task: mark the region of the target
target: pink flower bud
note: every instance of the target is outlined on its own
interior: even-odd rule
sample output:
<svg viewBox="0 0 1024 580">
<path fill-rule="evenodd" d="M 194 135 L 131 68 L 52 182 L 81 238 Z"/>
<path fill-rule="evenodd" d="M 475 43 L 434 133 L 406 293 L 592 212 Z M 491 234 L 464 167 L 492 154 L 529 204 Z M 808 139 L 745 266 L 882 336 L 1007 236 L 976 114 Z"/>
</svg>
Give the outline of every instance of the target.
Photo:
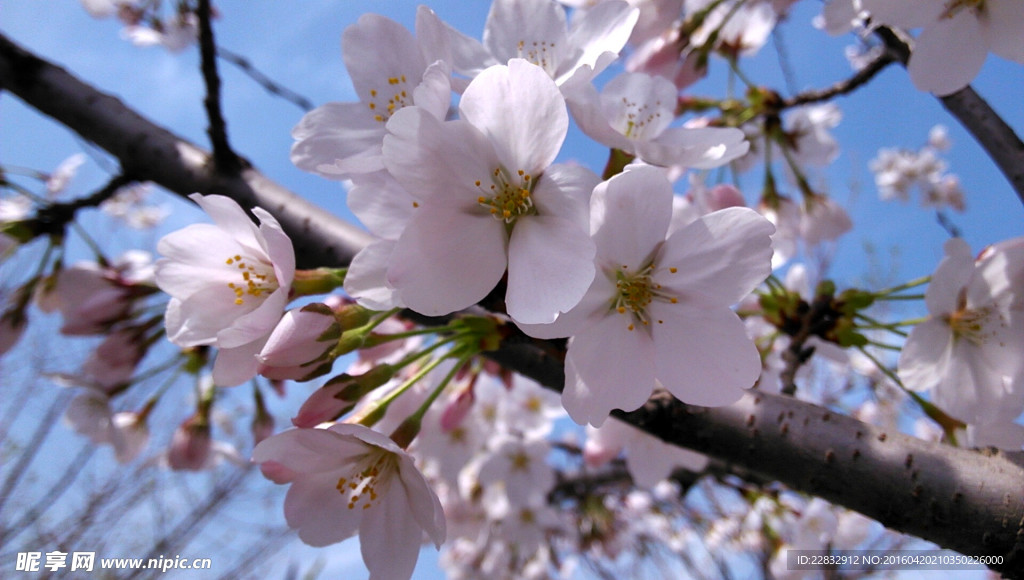
<svg viewBox="0 0 1024 580">
<path fill-rule="evenodd" d="M 441 427 L 444 432 L 450 432 L 461 424 L 473 406 L 475 399 L 474 390 L 471 383 L 459 393 L 445 408 L 440 419 Z"/>
<path fill-rule="evenodd" d="M 168 464 L 171 469 L 197 471 L 204 469 L 210 456 L 212 441 L 209 422 L 204 418 L 196 415 L 184 421 L 175 431 L 167 455 Z"/>
<path fill-rule="evenodd" d="M 711 188 L 707 198 L 709 209 L 715 211 L 729 207 L 745 207 L 746 203 L 743 194 L 735 186 L 728 184 L 720 184 Z"/>
<path fill-rule="evenodd" d="M 349 381 L 331 381 L 315 391 L 301 406 L 296 416 L 292 418 L 293 425 L 300 428 L 312 428 L 321 423 L 334 420 L 347 410 L 353 407 L 355 403 L 339 398 L 340 392 L 349 385 Z"/>
<path fill-rule="evenodd" d="M 340 328 L 331 310 L 325 304 L 312 304 L 302 308 L 287 312 L 274 329 L 262 351 L 257 356 L 260 374 L 272 379 L 280 380 L 284 379 L 299 380 L 309 378 L 316 372 L 319 365 L 311 363 L 325 356 L 336 342 Z"/>
</svg>

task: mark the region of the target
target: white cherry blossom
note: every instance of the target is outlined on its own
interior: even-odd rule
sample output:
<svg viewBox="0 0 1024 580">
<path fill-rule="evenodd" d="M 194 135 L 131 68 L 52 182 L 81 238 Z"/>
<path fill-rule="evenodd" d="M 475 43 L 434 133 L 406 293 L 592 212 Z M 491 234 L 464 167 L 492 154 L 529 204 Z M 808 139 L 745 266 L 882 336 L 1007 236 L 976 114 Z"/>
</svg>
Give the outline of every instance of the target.
<svg viewBox="0 0 1024 580">
<path fill-rule="evenodd" d="M 156 284 L 171 297 L 165 316 L 168 339 L 180 346 L 212 345 L 220 348 L 214 369 L 214 381 L 221 386 L 237 385 L 255 376 L 258 363 L 256 356 L 284 313 L 295 272 L 295 258 L 292 243 L 275 218 L 261 208 L 251 210 L 262 222 L 257 226 L 236 202 L 224 196 L 192 194 L 191 198 L 211 216 L 216 224 L 195 224 L 167 235 L 158 242 L 158 251 L 165 257 L 157 262 Z"/>
<path fill-rule="evenodd" d="M 504 65 L 512 59 L 524 59 L 540 67 L 560 86 L 570 90 L 574 86 L 588 83 L 614 61 L 629 38 L 638 17 L 638 11 L 625 2 L 617 0 L 604 2 L 578 13 L 568 22 L 564 8 L 553 0 L 494 0 L 486 21 L 482 44 L 449 26 L 448 31 L 452 44 L 453 65 L 454 71 L 471 79 L 492 65 Z"/>
<path fill-rule="evenodd" d="M 553 324 L 523 327 L 526 332 L 542 338 L 571 335 L 566 362 L 566 384 L 561 401 L 575 422 L 600 426 L 612 409 L 634 410 L 644 403 L 655 388 L 662 386 L 683 402 L 707 406 L 729 405 L 756 381 L 762 367 L 757 351 L 738 316 L 731 309 L 770 273 L 772 224 L 750 209 L 734 207 L 710 213 L 665 238 L 671 217 L 672 190 L 661 169 L 641 166 L 618 175 L 596 187 L 592 200 L 592 228 L 597 248 L 598 275 L 580 304 Z"/>
<path fill-rule="evenodd" d="M 934 402 L 945 411 L 969 423 L 984 425 L 993 417 L 1014 417 L 1024 410 L 1024 359 L 1019 354 L 1024 351 L 1024 238 L 1016 238 L 987 248 L 975 262 L 966 243 L 957 237 L 946 242 L 946 254 L 935 271 L 925 297 L 930 317 L 911 331 L 898 361 L 898 376 L 909 389 L 931 391 Z"/>
<path fill-rule="evenodd" d="M 577 90 L 568 101 L 574 118 L 585 133 L 602 144 L 633 154 L 649 164 L 661 166 L 706 169 L 721 166 L 747 153 L 749 146 L 742 131 L 734 128 L 693 127 L 669 127 L 675 118 L 678 91 L 675 85 L 665 78 L 641 73 L 624 73 L 609 81 L 599 94 L 595 87 L 588 85 Z"/>
<path fill-rule="evenodd" d="M 443 122 L 418 107 L 406 107 L 391 118 L 383 150 L 388 170 L 406 190 L 416 192 L 419 205 L 391 252 L 386 280 L 407 307 L 427 315 L 443 315 L 472 305 L 484 298 L 508 270 L 506 304 L 509 315 L 520 323 L 547 323 L 576 304 L 594 277 L 593 243 L 587 234 L 587 197 L 598 180 L 595 174 L 579 166 L 551 165 L 569 128 L 564 101 L 553 81 L 539 68 L 521 59 L 513 59 L 508 66 L 495 66 L 477 76 L 467 88 L 459 106 L 463 119 Z"/>
<path fill-rule="evenodd" d="M 409 578 L 415 566 L 424 532 L 438 548 L 446 538 L 445 517 L 439 500 L 413 462 L 412 457 L 385 436 L 361 425 L 338 423 L 326 429 L 292 429 L 272 436 L 258 444 L 253 452 L 253 461 L 262 464 L 263 474 L 278 484 L 291 483 L 285 501 L 285 516 L 290 527 L 297 530 L 302 541 L 313 546 L 324 546 L 339 542 L 358 533 L 363 559 L 373 578 L 392 579 Z"/>
<path fill-rule="evenodd" d="M 447 113 L 451 96 L 449 55 L 447 37 L 434 13 L 422 5 L 417 12 L 416 39 L 400 24 L 381 15 L 365 14 L 342 34 L 342 54 L 359 101 L 327 103 L 306 114 L 293 131 L 292 161 L 297 167 L 330 179 L 341 179 L 382 170 L 381 145 L 386 132 L 385 127 L 391 116 L 406 106 L 415 105 L 441 120 Z"/>
</svg>

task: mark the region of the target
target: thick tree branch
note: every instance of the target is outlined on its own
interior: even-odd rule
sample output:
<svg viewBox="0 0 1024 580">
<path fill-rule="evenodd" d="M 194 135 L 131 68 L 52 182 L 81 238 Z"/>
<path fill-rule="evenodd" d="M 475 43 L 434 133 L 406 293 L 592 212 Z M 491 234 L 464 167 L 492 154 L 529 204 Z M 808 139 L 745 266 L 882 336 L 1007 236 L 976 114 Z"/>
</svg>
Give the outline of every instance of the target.
<svg viewBox="0 0 1024 580">
<path fill-rule="evenodd" d="M 1011 577 L 1024 577 L 1024 460 L 1020 454 L 982 453 L 925 442 L 897 433 L 886 433 L 861 422 L 788 397 L 752 393 L 733 406 L 710 409 L 689 406 L 667 396 L 657 396 L 641 409 L 618 417 L 667 441 L 699 451 L 763 476 L 865 513 L 886 525 L 971 555 L 1000 555 L 1006 559 L 1000 570 Z M 28 54 L 0 36 L 0 86 L 118 157 L 125 172 L 140 180 L 151 180 L 181 195 L 197 191 L 225 194 L 248 206 L 260 205 L 277 216 L 295 243 L 305 265 L 344 265 L 370 239 L 365 233 L 315 207 L 250 168 L 236 177 L 217 175 L 209 169 L 209 154 L 142 118 L 118 100 L 94 90 L 57 67 Z M 562 343 L 542 343 L 513 336 L 491 358 L 558 391 L 564 383 Z"/>
<path fill-rule="evenodd" d="M 959 121 L 961 125 L 971 133 L 998 167 L 1013 187 L 1020 201 L 1024 204 L 1024 143 L 1011 127 L 969 85 L 950 95 L 937 97 L 950 114 Z M 907 40 L 888 27 L 880 26 L 875 29 L 875 35 L 881 39 L 888 50 L 905 66 L 909 60 L 911 49 Z"/>
<path fill-rule="evenodd" d="M 151 181 L 177 194 L 185 196 L 194 192 L 227 195 L 246 207 L 260 206 L 272 213 L 292 237 L 295 244 L 299 267 L 346 266 L 356 252 L 371 241 L 370 235 L 356 226 L 328 213 L 248 166 L 233 175 L 220 174 L 214 170 L 210 153 L 143 118 L 115 97 L 98 91 L 62 69 L 29 53 L 0 34 L 0 87 L 102 148 L 119 160 L 123 173 L 141 181 Z"/>
</svg>

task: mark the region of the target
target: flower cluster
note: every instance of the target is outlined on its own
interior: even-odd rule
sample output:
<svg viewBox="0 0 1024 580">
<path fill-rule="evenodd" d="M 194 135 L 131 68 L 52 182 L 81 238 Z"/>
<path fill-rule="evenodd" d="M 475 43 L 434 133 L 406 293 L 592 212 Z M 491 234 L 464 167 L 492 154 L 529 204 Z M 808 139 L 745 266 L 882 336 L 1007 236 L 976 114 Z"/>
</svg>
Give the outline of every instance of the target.
<svg viewBox="0 0 1024 580">
<path fill-rule="evenodd" d="M 908 200 L 912 189 L 917 188 L 921 193 L 920 205 L 942 209 L 947 206 L 961 212 L 965 209 L 964 195 L 959 180 L 955 174 L 947 173 L 947 163 L 939 157 L 940 153 L 949 149 L 950 145 L 944 126 L 936 126 L 931 130 L 927 144 L 917 151 L 886 148 L 879 151 L 877 157 L 868 165 L 875 174 L 875 182 L 881 198 L 886 200 L 897 199 L 904 202 Z"/>
</svg>

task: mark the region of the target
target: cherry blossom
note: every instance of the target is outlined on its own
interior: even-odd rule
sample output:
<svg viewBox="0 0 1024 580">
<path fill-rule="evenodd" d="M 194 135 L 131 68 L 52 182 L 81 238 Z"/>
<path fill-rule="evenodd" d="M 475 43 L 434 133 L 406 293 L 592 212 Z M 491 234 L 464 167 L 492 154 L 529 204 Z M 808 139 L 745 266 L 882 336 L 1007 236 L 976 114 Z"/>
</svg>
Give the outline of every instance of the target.
<svg viewBox="0 0 1024 580">
<path fill-rule="evenodd" d="M 970 83 L 982 68 L 989 52 L 1019 63 L 1024 63 L 1024 36 L 1019 33 L 1024 24 L 1024 3 L 1015 0 L 861 0 L 862 7 L 870 13 L 872 22 L 908 28 L 923 28 L 915 40 L 907 69 L 912 81 L 918 89 L 941 95 L 948 95 L 961 89 Z"/>
<path fill-rule="evenodd" d="M 136 298 L 152 293 L 153 268 L 151 255 L 147 252 L 133 250 L 127 252 L 108 265 L 84 261 L 59 271 L 53 287 L 37 296 L 37 302 L 44 311 L 60 310 L 64 323 L 60 330 L 62 334 L 74 336 L 98 334 L 110 328 L 113 324 L 127 319 Z"/>
<path fill-rule="evenodd" d="M 1024 344 L 1024 237 L 999 243 L 985 250 L 976 261 L 971 256 L 969 248 L 963 240 L 956 238 L 945 242 L 945 255 L 934 273 L 925 297 L 930 317 L 912 330 L 899 357 L 898 375 L 907 387 L 919 391 L 928 390 L 939 407 L 969 423 L 986 424 L 993 416 L 1014 417 L 1024 410 L 1024 360 L 1020 355 Z"/>
<path fill-rule="evenodd" d="M 560 86 L 571 87 L 588 83 L 614 61 L 629 38 L 638 17 L 638 11 L 625 2 L 618 0 L 603 2 L 575 15 L 571 23 L 567 21 L 565 10 L 554 0 L 494 0 L 487 18 L 482 43 L 449 27 L 454 71 L 471 79 L 492 65 L 504 65 L 513 59 L 524 59 L 540 67 Z"/>
<path fill-rule="evenodd" d="M 574 118 L 586 134 L 601 143 L 637 156 L 644 161 L 654 165 L 706 169 L 720 166 L 747 153 L 749 146 L 741 130 L 733 128 L 709 128 L 671 127 L 677 102 L 677 88 L 667 79 L 640 73 L 624 73 L 609 81 L 599 94 L 592 84 L 582 88 L 568 100 Z"/>
<path fill-rule="evenodd" d="M 707 406 L 725 405 L 734 402 L 757 380 L 761 367 L 756 347 L 746 334 L 742 321 L 730 309 L 770 273 L 772 225 L 750 209 L 734 207 L 708 214 L 665 238 L 671 216 L 672 190 L 663 173 L 656 168 L 640 167 L 616 176 L 596 187 L 592 200 L 592 228 L 597 248 L 598 275 L 579 305 L 550 325 L 524 326 L 526 332 L 542 338 L 571 335 L 566 362 L 566 384 L 561 401 L 575 422 L 600 426 L 613 408 L 630 411 L 642 405 L 656 387 L 662 386 L 684 402 Z"/>
<path fill-rule="evenodd" d="M 709 11 L 702 24 L 692 35 L 691 42 L 694 46 L 702 46 L 710 40 L 714 40 L 716 48 L 734 56 L 750 56 L 756 53 L 766 42 L 775 25 L 778 15 L 773 5 L 769 2 L 761 0 L 750 1 L 742 0 L 685 0 L 684 9 L 687 14 Z"/>
<path fill-rule="evenodd" d="M 593 245 L 586 231 L 587 197 L 598 178 L 583 167 L 562 165 L 551 166 L 568 130 L 568 117 L 560 92 L 543 70 L 521 59 L 513 59 L 508 66 L 495 66 L 478 75 L 467 88 L 460 103 L 461 120 L 442 122 L 418 107 L 408 107 L 392 116 L 384 143 L 384 159 L 390 173 L 407 191 L 416 191 L 420 203 L 391 253 L 386 282 L 397 290 L 404 305 L 426 315 L 441 315 L 470 306 L 484 298 L 508 270 L 506 304 L 509 315 L 520 323 L 547 323 L 577 303 L 594 277 Z"/>
<path fill-rule="evenodd" d="M 113 412 L 110 407 L 110 398 L 103 391 L 92 388 L 86 388 L 70 401 L 63 419 L 78 433 L 87 437 L 96 445 L 112 445 L 117 461 L 123 464 L 133 461 L 144 449 L 148 444 L 149 434 L 145 415 L 149 412 Z"/>
<path fill-rule="evenodd" d="M 97 347 L 82 366 L 82 374 L 101 388 L 107 391 L 126 386 L 129 382 L 138 364 L 145 355 L 148 347 L 140 328 L 127 327 L 118 330 L 108 335 Z"/>
<path fill-rule="evenodd" d="M 795 109 L 786 116 L 786 131 L 793 158 L 798 164 L 824 167 L 833 162 L 839 154 L 839 145 L 828 130 L 837 127 L 842 117 L 841 111 L 834 103 L 800 107 Z"/>
<path fill-rule="evenodd" d="M 260 463 L 265 475 L 276 483 L 291 483 L 285 501 L 285 515 L 290 527 L 298 530 L 299 537 L 310 546 L 324 546 L 339 542 L 359 532 L 361 552 L 372 578 L 409 578 L 415 565 L 424 532 L 438 548 L 446 538 L 445 519 L 439 499 L 413 464 L 413 459 L 386 436 L 360 425 L 338 423 L 326 429 L 293 429 L 274 435 L 257 445 L 253 452 L 253 461 Z"/>
<path fill-rule="evenodd" d="M 211 345 L 220 348 L 214 370 L 214 380 L 220 386 L 234 386 L 255 376 L 258 362 L 255 357 L 283 315 L 295 270 L 295 258 L 292 244 L 275 218 L 261 208 L 251 210 L 262 222 L 257 227 L 238 204 L 228 197 L 193 194 L 191 198 L 213 218 L 215 224 L 195 224 L 167 235 L 158 242 L 158 250 L 164 257 L 156 265 L 156 284 L 171 297 L 165 317 L 168 338 L 180 347 Z"/>
<path fill-rule="evenodd" d="M 429 8 L 421 6 L 417 12 L 416 39 L 401 25 L 386 17 L 374 14 L 363 15 L 357 23 L 345 29 L 342 36 L 342 54 L 359 101 L 346 103 L 334 102 L 323 105 L 306 114 L 293 131 L 292 162 L 301 169 L 332 179 L 341 179 L 382 170 L 381 146 L 388 120 L 403 107 L 415 105 L 439 119 L 444 119 L 449 106 L 451 91 L 447 36 L 441 28 L 441 23 Z"/>
</svg>

